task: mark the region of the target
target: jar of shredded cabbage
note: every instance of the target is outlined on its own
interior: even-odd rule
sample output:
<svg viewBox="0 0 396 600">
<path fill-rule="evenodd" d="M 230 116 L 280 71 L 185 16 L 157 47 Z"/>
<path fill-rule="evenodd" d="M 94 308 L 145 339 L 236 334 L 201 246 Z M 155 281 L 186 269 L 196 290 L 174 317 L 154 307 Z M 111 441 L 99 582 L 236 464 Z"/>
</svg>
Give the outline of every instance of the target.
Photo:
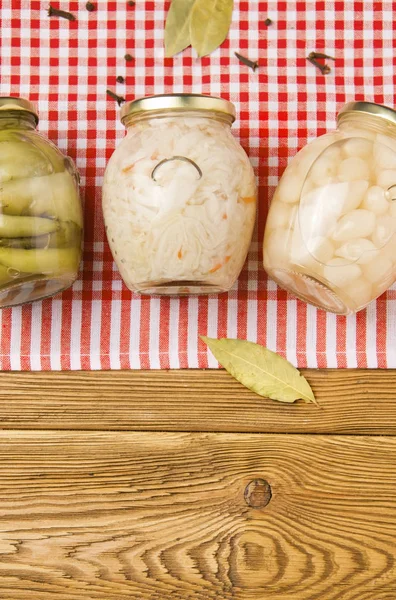
<svg viewBox="0 0 396 600">
<path fill-rule="evenodd" d="M 272 201 L 266 225 L 264 241 L 264 266 L 269 275 L 281 286 L 305 301 L 332 312 L 347 315 L 362 309 L 396 281 L 396 110 L 368 102 L 354 102 L 345 106 L 338 115 L 338 129 L 315 140 L 300 151 L 287 168 L 280 181 Z"/>
<path fill-rule="evenodd" d="M 235 118 L 234 106 L 223 99 L 199 95 L 180 94 L 148 97 L 125 104 L 120 117 L 127 130 L 127 134 L 112 156 L 106 170 L 103 189 L 103 211 L 108 240 L 113 256 L 128 289 L 147 294 L 196 294 L 224 292 L 230 289 L 240 274 L 250 245 L 255 220 L 257 195 L 254 173 L 246 154 L 231 132 L 231 126 Z"/>
<path fill-rule="evenodd" d="M 54 145 L 36 131 L 38 116 L 32 104 L 22 98 L 0 97 L 0 307 L 11 306 L 44 298 L 68 288 L 76 279 L 80 262 L 82 230 L 82 213 L 78 190 L 78 175 L 71 160 L 63 155 Z"/>
</svg>

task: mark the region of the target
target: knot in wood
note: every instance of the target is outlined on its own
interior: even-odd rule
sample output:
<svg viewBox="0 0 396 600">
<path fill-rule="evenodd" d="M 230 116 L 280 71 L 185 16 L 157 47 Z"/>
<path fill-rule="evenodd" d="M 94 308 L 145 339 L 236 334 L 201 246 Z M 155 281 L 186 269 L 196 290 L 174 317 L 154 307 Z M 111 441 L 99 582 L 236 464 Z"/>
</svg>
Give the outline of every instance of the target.
<svg viewBox="0 0 396 600">
<path fill-rule="evenodd" d="M 263 508 L 268 505 L 271 499 L 272 495 L 271 486 L 266 480 L 262 479 L 255 479 L 250 482 L 246 487 L 244 493 L 244 497 L 246 502 L 250 507 L 255 508 Z"/>
</svg>

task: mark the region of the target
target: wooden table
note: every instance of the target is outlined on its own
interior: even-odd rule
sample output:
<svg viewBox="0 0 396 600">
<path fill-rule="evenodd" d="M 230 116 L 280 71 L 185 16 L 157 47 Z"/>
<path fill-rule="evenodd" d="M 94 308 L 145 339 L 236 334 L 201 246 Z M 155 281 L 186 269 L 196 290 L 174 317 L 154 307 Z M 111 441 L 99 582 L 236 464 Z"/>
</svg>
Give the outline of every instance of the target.
<svg viewBox="0 0 396 600">
<path fill-rule="evenodd" d="M 305 371 L 320 405 L 286 405 L 256 397 L 222 371 L 190 371 L 166 372 L 0 373 L 1 456 L 0 543 L 0 598 L 6 600 L 166 600 L 267 600 L 396 600 L 396 373 L 391 371 Z"/>
</svg>

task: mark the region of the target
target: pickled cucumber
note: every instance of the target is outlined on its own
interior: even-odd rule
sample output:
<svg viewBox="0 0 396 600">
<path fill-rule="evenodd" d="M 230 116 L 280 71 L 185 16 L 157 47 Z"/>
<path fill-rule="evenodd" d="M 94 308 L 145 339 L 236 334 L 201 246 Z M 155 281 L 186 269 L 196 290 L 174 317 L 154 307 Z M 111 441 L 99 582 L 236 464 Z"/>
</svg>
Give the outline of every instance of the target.
<svg viewBox="0 0 396 600">
<path fill-rule="evenodd" d="M 7 238 L 5 237 L 0 238 L 0 247 L 15 248 L 26 249 L 41 248 L 45 248 L 49 247 L 50 234 L 48 234 L 39 236 L 29 237 Z"/>
<path fill-rule="evenodd" d="M 0 236 L 8 238 L 35 236 L 52 233 L 59 229 L 59 225 L 58 221 L 46 218 L 21 216 L 13 216 L 0 214 Z"/>
<path fill-rule="evenodd" d="M 59 248 L 72 247 L 81 248 L 82 229 L 75 223 L 71 221 L 59 222 L 59 228 L 54 232 L 49 235 L 48 247 L 53 248 Z"/>
<path fill-rule="evenodd" d="M 62 221 L 72 221 L 82 228 L 82 214 L 81 205 L 76 185 L 69 172 L 62 172 L 43 177 L 29 178 L 0 183 L 0 211 L 8 215 L 16 215 L 44 216 Z"/>
<path fill-rule="evenodd" d="M 33 137 L 32 135 L 31 141 L 42 153 L 47 159 L 51 165 L 53 173 L 62 172 L 65 170 L 65 161 L 66 157 L 60 152 L 54 144 L 40 134 L 36 132 Z"/>
<path fill-rule="evenodd" d="M 39 148 L 32 144 L 29 138 L 23 139 L 21 135 L 20 140 L 11 132 L 4 132 L 0 139 L 0 182 L 29 177 L 36 177 L 48 175 L 53 172 L 53 168 L 46 155 Z M 7 133 L 8 137 L 4 138 L 4 133 Z"/>
<path fill-rule="evenodd" d="M 28 273 L 51 273 L 58 275 L 75 272 L 78 268 L 80 257 L 80 248 L 67 248 L 57 249 L 53 248 L 37 249 L 18 249 L 6 247 L 0 247 L 0 265 L 14 269 L 17 271 Z"/>
<path fill-rule="evenodd" d="M 82 234 L 81 228 L 73 222 L 60 222 L 56 231 L 52 233 L 37 236 L 8 238 L 9 237 L 0 237 L 0 247 L 19 248 L 23 249 L 44 248 L 51 248 L 80 247 Z"/>
</svg>

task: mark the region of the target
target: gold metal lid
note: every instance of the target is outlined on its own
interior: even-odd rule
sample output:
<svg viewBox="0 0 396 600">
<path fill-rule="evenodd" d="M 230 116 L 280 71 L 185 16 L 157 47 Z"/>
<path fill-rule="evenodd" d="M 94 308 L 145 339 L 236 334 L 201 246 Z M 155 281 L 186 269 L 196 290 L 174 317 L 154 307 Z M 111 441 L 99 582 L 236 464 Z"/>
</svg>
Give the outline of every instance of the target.
<svg viewBox="0 0 396 600">
<path fill-rule="evenodd" d="M 169 111 L 195 111 L 212 112 L 227 115 L 234 121 L 236 117 L 235 106 L 230 102 L 221 98 L 196 94 L 166 94 L 140 98 L 130 102 L 126 102 L 121 109 L 121 121 L 123 122 L 128 117 L 150 112 Z"/>
<path fill-rule="evenodd" d="M 390 122 L 394 125 L 396 124 L 396 110 L 386 106 L 370 102 L 361 101 L 357 101 L 346 104 L 337 115 L 337 122 L 345 116 L 352 113 L 359 112 L 367 114 L 375 117 L 379 117 L 386 120 Z"/>
<path fill-rule="evenodd" d="M 37 124 L 39 122 L 39 118 L 34 105 L 29 101 L 23 98 L 18 97 L 14 97 L 0 96 L 0 111 L 21 111 L 26 112 L 33 115 Z"/>
</svg>

